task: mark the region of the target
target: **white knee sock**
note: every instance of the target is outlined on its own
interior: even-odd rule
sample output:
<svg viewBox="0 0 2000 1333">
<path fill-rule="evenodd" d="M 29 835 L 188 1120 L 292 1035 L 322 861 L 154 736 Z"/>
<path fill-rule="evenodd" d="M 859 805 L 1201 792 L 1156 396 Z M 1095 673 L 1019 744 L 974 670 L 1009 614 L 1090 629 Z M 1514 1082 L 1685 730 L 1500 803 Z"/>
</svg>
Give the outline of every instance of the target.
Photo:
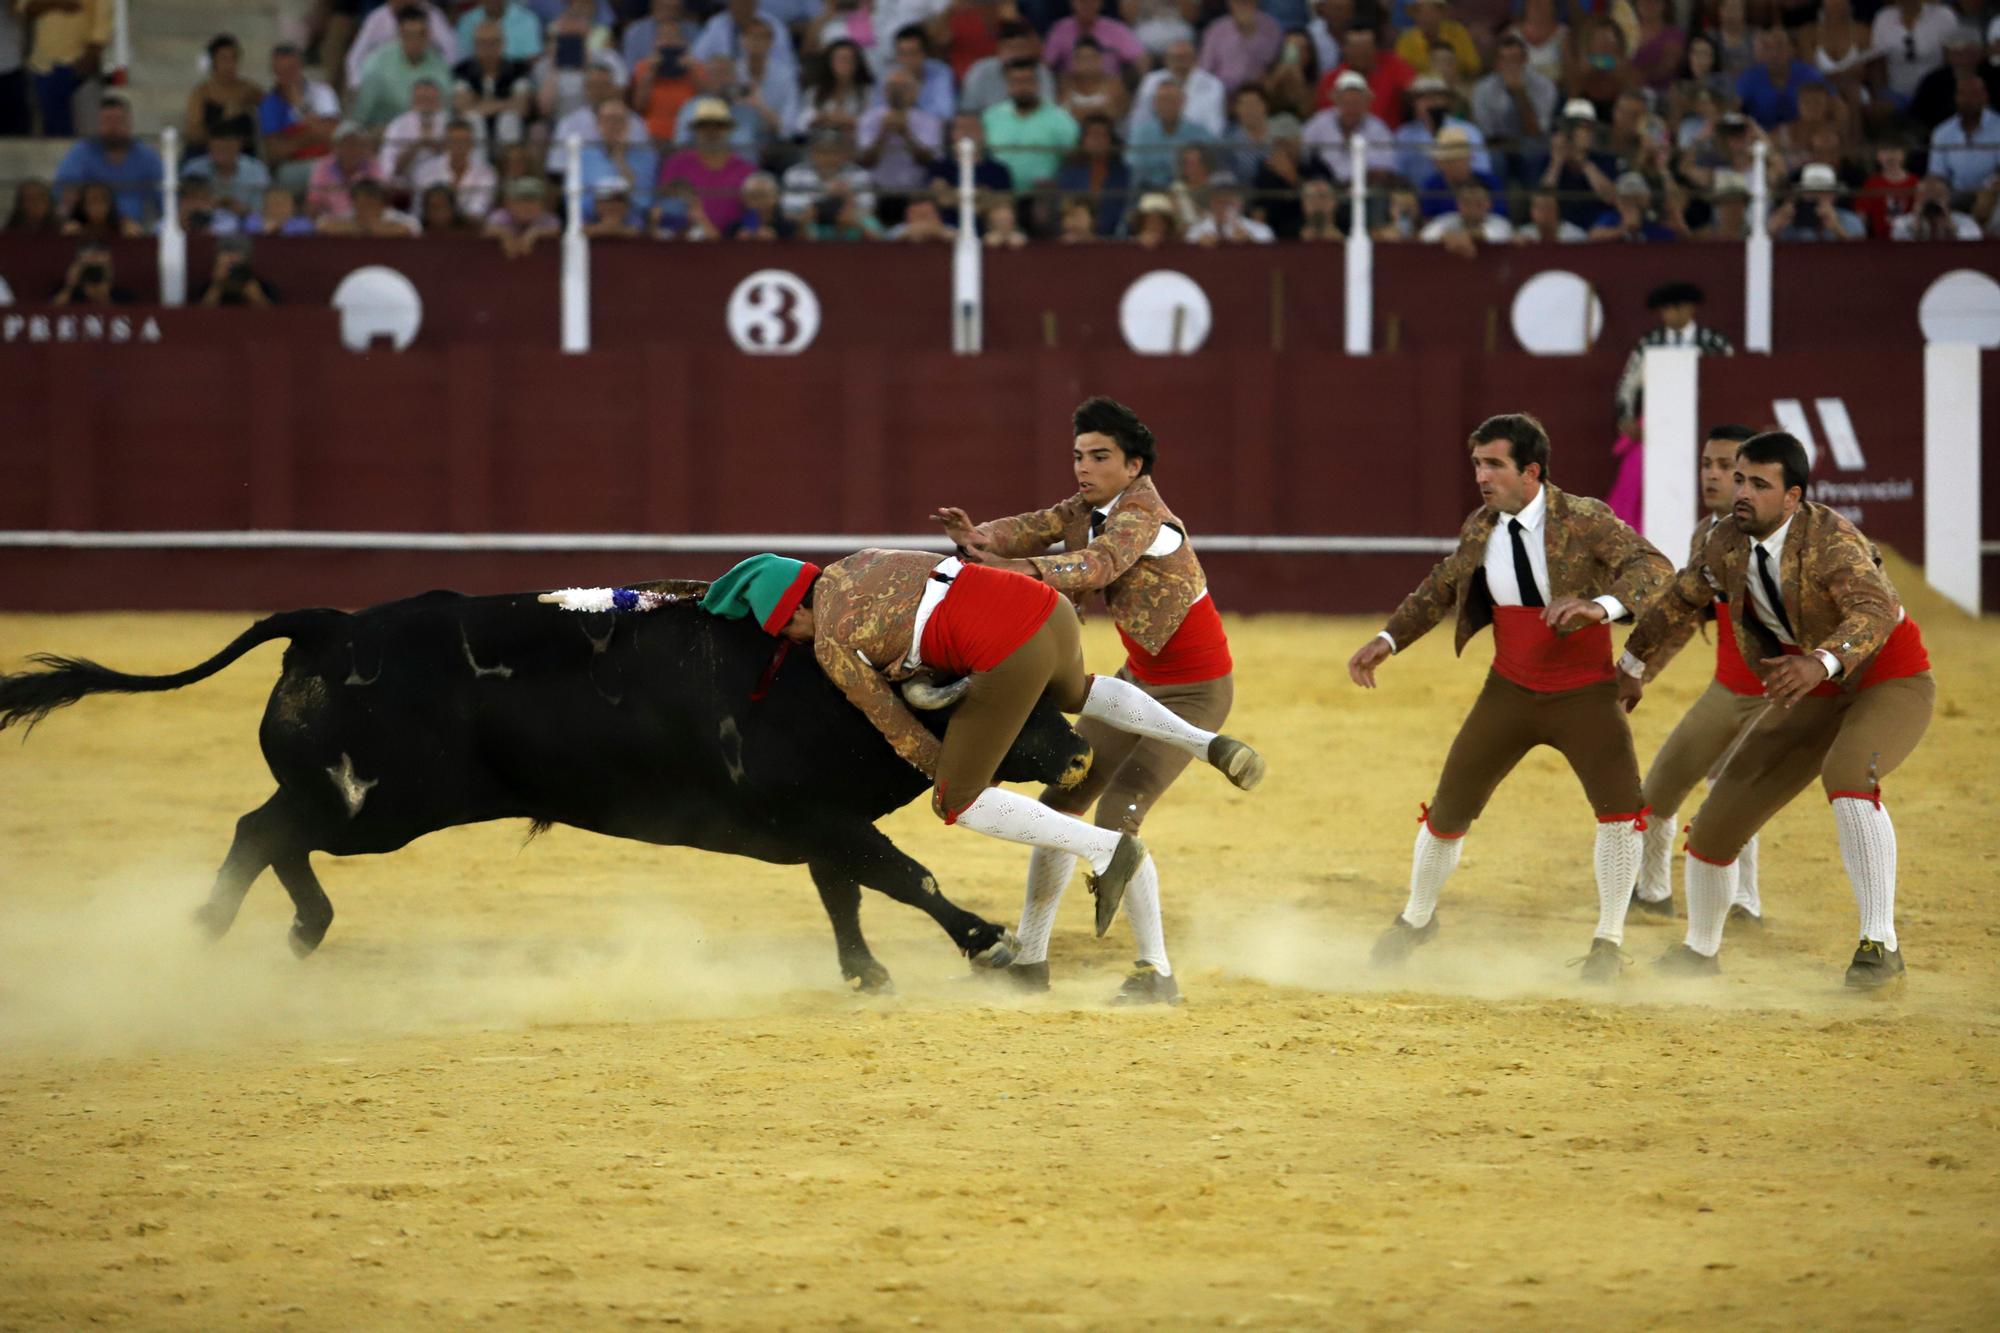
<svg viewBox="0 0 2000 1333">
<path fill-rule="evenodd" d="M 1758 886 L 1758 857 L 1759 839 L 1754 835 L 1738 855 L 1737 874 L 1732 906 L 1741 906 L 1753 914 L 1761 917 L 1761 904 Z"/>
<path fill-rule="evenodd" d="M 1879 942 L 1892 952 L 1898 948 L 1894 922 L 1894 901 L 1897 867 L 1897 845 L 1893 825 L 1885 808 L 1868 799 L 1841 797 L 1831 802 L 1838 830 L 1841 853 L 1859 909 L 1861 938 Z"/>
<path fill-rule="evenodd" d="M 1132 928 L 1138 961 L 1152 964 L 1161 975 L 1171 975 L 1171 968 L 1164 941 L 1157 869 L 1149 854 L 1129 882 L 1123 902 L 1124 910 Z"/>
<path fill-rule="evenodd" d="M 1077 858 L 1071 853 L 1037 846 L 1031 854 L 1025 897 L 1018 934 L 1020 945 L 1017 960 L 1024 963 L 1046 962 L 1049 942 L 1058 906 L 1073 874 Z M 1128 914 L 1131 890 L 1128 885 L 1127 896 Z"/>
<path fill-rule="evenodd" d="M 1108 868 L 1121 836 L 1116 832 L 1101 829 L 1058 811 L 1024 795 L 998 787 L 988 788 L 956 817 L 956 825 L 1002 840 L 1083 856 L 1100 875 Z"/>
<path fill-rule="evenodd" d="M 1080 716 L 1101 721 L 1119 730 L 1166 742 L 1200 759 L 1205 759 L 1216 733 L 1203 730 L 1185 721 L 1133 684 L 1115 677 L 1100 675 L 1094 677 Z"/>
<path fill-rule="evenodd" d="M 1719 951 L 1736 879 L 1735 864 L 1719 865 L 1700 859 L 1690 851 L 1685 859 L 1685 874 L 1688 926 L 1685 941 L 1688 947 L 1705 956 L 1714 957 Z"/>
<path fill-rule="evenodd" d="M 1668 900 L 1672 893 L 1671 863 L 1672 847 L 1677 825 L 1676 812 L 1656 812 L 1649 817 L 1647 828 L 1642 835 L 1643 847 L 1637 880 L 1634 890 L 1639 898 L 1649 903 Z"/>
<path fill-rule="evenodd" d="M 1595 843 L 1594 864 L 1600 903 L 1600 916 L 1595 935 L 1616 944 L 1622 944 L 1623 929 L 1632 894 L 1632 886 L 1639 867 L 1645 834 L 1638 830 L 1635 819 L 1598 823 Z"/>
<path fill-rule="evenodd" d="M 1434 912 L 1442 887 L 1455 869 L 1460 859 L 1464 837 L 1442 838 L 1432 833 L 1426 824 L 1419 828 L 1414 849 L 1408 901 L 1401 915 L 1410 926 L 1420 928 L 1428 924 Z"/>
</svg>

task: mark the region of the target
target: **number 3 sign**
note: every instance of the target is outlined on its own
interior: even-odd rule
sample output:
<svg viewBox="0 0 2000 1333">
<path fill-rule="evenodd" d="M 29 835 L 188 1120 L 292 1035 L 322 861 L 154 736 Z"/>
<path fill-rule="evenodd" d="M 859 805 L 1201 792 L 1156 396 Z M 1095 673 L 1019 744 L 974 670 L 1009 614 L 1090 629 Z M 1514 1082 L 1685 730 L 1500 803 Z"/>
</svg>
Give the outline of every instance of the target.
<svg viewBox="0 0 2000 1333">
<path fill-rule="evenodd" d="M 810 346 L 816 336 L 820 321 L 820 307 L 815 293 L 799 276 L 785 270 L 767 269 L 750 274 L 738 284 L 730 296 L 725 317 L 731 337 L 741 351 L 755 355 L 788 355 L 800 353 Z"/>
</svg>

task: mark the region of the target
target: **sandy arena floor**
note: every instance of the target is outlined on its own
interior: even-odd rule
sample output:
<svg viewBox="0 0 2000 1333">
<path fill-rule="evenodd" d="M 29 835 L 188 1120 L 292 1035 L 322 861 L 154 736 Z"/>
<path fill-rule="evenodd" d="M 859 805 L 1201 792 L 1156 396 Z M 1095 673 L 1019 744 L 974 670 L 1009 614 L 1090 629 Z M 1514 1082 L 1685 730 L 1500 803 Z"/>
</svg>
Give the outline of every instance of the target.
<svg viewBox="0 0 2000 1333">
<path fill-rule="evenodd" d="M 1455 663 L 1443 631 L 1388 667 L 1373 696 L 1348 685 L 1341 664 L 1374 623 L 1238 619 L 1238 731 L 1267 750 L 1272 777 L 1251 796 L 1193 771 L 1150 825 L 1187 1004 L 1174 1011 L 1107 1011 L 1130 938 L 1091 939 L 1088 895 L 1074 887 L 1057 931 L 1055 995 L 1017 1003 L 975 986 L 928 920 L 871 894 L 864 919 L 901 995 L 864 1001 L 841 990 L 826 921 L 803 871 L 555 831 L 524 850 L 518 825 L 451 830 L 387 858 L 318 861 L 339 915 L 321 953 L 298 964 L 283 945 L 289 905 L 267 875 L 220 946 L 198 944 L 188 922 L 241 814 L 271 789 L 254 737 L 280 651 L 267 646 L 214 680 L 169 696 L 90 699 L 0 755 L 0 1327 L 572 1328 L 1671 1327 L 1993 1327 L 2000 1322 L 2000 843 L 1993 831 L 2000 623 L 1979 624 L 1913 596 L 1939 668 L 1940 711 L 1925 745 L 1889 788 L 1903 845 L 1901 929 L 1912 973 L 1900 996 L 1858 999 L 1838 986 L 1856 925 L 1824 803 L 1802 799 L 1766 833 L 1766 932 L 1731 936 L 1718 984 L 1672 988 L 1635 969 L 1613 995 L 1584 991 L 1569 968 L 1595 922 L 1587 806 L 1553 754 L 1531 757 L 1477 828 L 1443 906 L 1444 935 L 1400 981 L 1368 974 L 1366 945 L 1401 905 L 1415 810 L 1478 683 L 1489 639 Z M 214 652 L 246 616 L 0 617 L 0 670 L 40 648 L 83 653 L 135 671 L 178 670 Z M 1012 921 L 1025 854 L 938 826 L 916 807 L 888 825 L 965 906 Z M 1636 715 L 1643 763 L 1706 677 L 1699 644 Z M 1679 930 L 1634 923 L 1627 946 L 1647 961 Z M 1101 618 L 1089 627 L 1092 662 L 1110 666 L 1115 643 Z"/>
</svg>

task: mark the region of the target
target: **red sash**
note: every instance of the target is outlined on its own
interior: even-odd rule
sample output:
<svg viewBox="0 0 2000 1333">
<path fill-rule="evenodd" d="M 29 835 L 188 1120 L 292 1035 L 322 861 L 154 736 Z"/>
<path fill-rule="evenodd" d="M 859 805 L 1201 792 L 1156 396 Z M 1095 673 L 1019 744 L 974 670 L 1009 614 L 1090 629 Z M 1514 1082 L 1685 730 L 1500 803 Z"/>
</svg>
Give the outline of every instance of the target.
<svg viewBox="0 0 2000 1333">
<path fill-rule="evenodd" d="M 1212 596 L 1204 595 L 1190 608 L 1179 627 L 1157 655 L 1149 653 L 1119 625 L 1118 633 L 1127 651 L 1127 664 L 1136 680 L 1155 685 L 1191 684 L 1216 679 L 1233 671 L 1233 663 L 1224 629 Z"/>
<path fill-rule="evenodd" d="M 1047 621 L 1059 596 L 1049 585 L 1016 573 L 965 564 L 953 578 L 951 588 L 927 618 L 919 653 L 927 665 L 959 675 L 990 670 L 1011 655 Z"/>
<path fill-rule="evenodd" d="M 1560 637 L 1542 621 L 1542 608 L 1494 607 L 1496 647 L 1494 670 L 1505 679 L 1538 693 L 1557 693 L 1615 679 L 1609 624 L 1595 623 Z"/>
<path fill-rule="evenodd" d="M 1931 664 L 1917 624 L 1906 616 L 1896 627 L 1864 670 L 1855 687 L 1858 692 L 1893 679 L 1905 678 L 1930 670 Z M 1810 691 L 1813 696 L 1825 697 L 1836 696 L 1844 691 L 1837 682 L 1828 681 Z M 1783 649 L 1785 656 L 1800 655 L 1804 650 L 1787 644 Z"/>
<path fill-rule="evenodd" d="M 1764 693 L 1763 682 L 1748 666 L 1743 658 L 1726 598 L 1719 594 L 1715 599 L 1717 641 L 1714 679 L 1732 693 L 1743 696 L 1758 696 Z"/>
</svg>

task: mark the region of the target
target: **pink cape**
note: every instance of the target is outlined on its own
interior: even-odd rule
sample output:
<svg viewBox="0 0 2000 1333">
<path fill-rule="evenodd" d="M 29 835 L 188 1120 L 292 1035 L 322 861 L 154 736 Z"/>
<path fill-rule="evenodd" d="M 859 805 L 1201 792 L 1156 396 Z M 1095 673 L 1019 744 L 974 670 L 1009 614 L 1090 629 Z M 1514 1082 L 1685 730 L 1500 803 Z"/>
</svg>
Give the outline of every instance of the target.
<svg viewBox="0 0 2000 1333">
<path fill-rule="evenodd" d="M 1604 499 L 1617 517 L 1636 530 L 1642 530 L 1643 496 L 1643 442 L 1633 435 L 1621 434 L 1614 444 L 1613 451 L 1617 466 L 1616 477 Z"/>
</svg>

